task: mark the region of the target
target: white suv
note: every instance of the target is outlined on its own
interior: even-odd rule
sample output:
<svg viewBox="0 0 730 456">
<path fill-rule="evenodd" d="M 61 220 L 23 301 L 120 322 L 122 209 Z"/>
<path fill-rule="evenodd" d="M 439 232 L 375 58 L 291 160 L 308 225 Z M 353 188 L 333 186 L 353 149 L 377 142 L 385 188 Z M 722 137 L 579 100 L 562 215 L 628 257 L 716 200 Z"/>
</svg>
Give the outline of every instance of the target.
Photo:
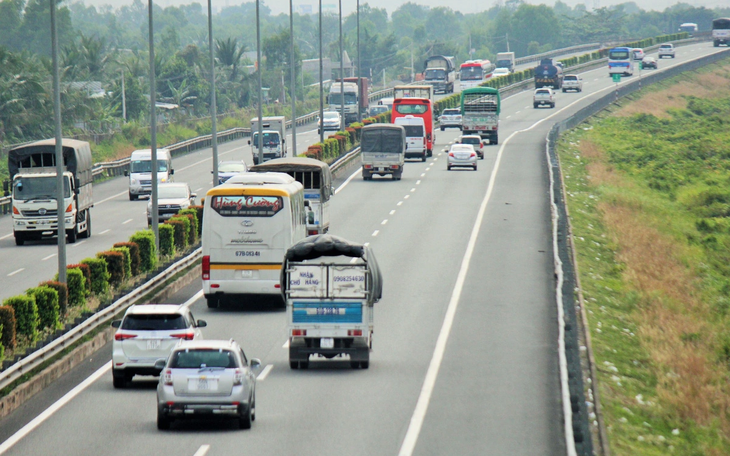
<svg viewBox="0 0 730 456">
<path fill-rule="evenodd" d="M 658 55 L 659 59 L 666 57 L 676 58 L 675 52 L 675 49 L 672 44 L 668 43 L 664 43 L 666 44 L 661 44 L 658 51 Z"/>
<path fill-rule="evenodd" d="M 167 358 L 177 341 L 202 339 L 201 328 L 208 325 L 204 320 L 195 320 L 190 310 L 186 306 L 175 304 L 151 304 L 149 305 L 134 305 L 128 308 L 122 320 L 114 320 L 111 326 L 118 328 L 113 341 L 112 365 L 113 384 L 115 388 L 124 388 L 134 375 L 159 375 L 160 369 L 155 367 L 156 360 Z"/>
</svg>

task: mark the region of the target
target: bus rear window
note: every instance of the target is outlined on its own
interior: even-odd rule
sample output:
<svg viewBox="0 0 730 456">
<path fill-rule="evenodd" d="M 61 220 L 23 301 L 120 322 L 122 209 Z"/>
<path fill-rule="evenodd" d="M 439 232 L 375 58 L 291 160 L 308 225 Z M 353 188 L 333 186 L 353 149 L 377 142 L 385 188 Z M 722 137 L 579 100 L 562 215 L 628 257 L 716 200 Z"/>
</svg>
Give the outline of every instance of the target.
<svg viewBox="0 0 730 456">
<path fill-rule="evenodd" d="M 397 104 L 394 109 L 400 114 L 405 114 L 403 115 L 412 114 L 424 114 L 428 108 L 426 104 Z"/>
<path fill-rule="evenodd" d="M 211 208 L 222 216 L 227 217 L 245 216 L 248 217 L 269 217 L 273 216 L 283 209 L 283 198 L 279 196 L 264 196 L 250 195 L 238 196 L 214 196 L 211 200 Z"/>
</svg>

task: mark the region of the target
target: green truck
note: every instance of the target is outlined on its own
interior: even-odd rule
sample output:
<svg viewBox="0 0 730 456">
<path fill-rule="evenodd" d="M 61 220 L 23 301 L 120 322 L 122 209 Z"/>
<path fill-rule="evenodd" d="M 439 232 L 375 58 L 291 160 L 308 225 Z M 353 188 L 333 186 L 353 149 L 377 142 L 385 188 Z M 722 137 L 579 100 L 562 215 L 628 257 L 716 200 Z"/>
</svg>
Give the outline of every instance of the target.
<svg viewBox="0 0 730 456">
<path fill-rule="evenodd" d="M 498 137 L 499 117 L 501 105 L 500 95 L 498 90 L 490 87 L 476 87 L 467 89 L 461 91 L 461 104 L 462 126 L 463 135 L 478 134 L 484 139 L 488 139 L 491 144 L 498 144 Z"/>
</svg>

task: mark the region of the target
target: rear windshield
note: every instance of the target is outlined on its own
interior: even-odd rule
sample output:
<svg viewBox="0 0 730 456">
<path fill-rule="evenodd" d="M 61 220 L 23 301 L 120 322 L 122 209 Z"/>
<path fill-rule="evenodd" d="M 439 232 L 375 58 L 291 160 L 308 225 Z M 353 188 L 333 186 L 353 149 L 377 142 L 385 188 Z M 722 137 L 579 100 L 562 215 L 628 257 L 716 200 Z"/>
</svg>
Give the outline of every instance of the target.
<svg viewBox="0 0 730 456">
<path fill-rule="evenodd" d="M 145 315 L 130 314 L 125 317 L 121 329 L 130 330 L 141 330 L 160 331 L 186 329 L 187 325 L 183 316 L 178 314 L 143 314 Z"/>
<path fill-rule="evenodd" d="M 577 80 L 577 76 L 573 76 L 569 75 L 564 77 L 565 80 Z"/>
<path fill-rule="evenodd" d="M 279 196 L 275 196 L 261 195 L 263 196 L 251 195 L 244 196 L 236 195 L 229 196 L 214 196 L 211 200 L 211 208 L 222 216 L 229 217 L 237 216 L 270 217 L 275 215 L 283 209 L 284 203 L 283 198 Z"/>
<path fill-rule="evenodd" d="M 423 137 L 424 135 L 424 131 L 423 126 L 417 125 L 404 125 L 407 137 Z"/>
<path fill-rule="evenodd" d="M 664 44 L 660 45 L 660 48 L 670 48 L 673 46 L 670 44 Z"/>
<path fill-rule="evenodd" d="M 479 138 L 463 138 L 461 141 L 462 144 L 477 144 L 477 146 L 481 142 Z"/>
<path fill-rule="evenodd" d="M 409 114 L 423 114 L 427 111 L 428 107 L 426 104 L 399 104 L 394 107 L 398 113 L 406 115 Z"/>
<path fill-rule="evenodd" d="M 179 368 L 198 369 L 207 367 L 218 368 L 234 368 L 239 367 L 235 355 L 230 350 L 214 349 L 195 349 L 193 350 L 177 351 L 173 354 L 170 366 L 172 368 Z"/>
<path fill-rule="evenodd" d="M 460 110 L 456 109 L 445 109 L 442 113 L 442 115 L 458 115 L 460 114 Z"/>
<path fill-rule="evenodd" d="M 361 152 L 399 153 L 403 153 L 403 137 L 401 131 L 394 129 L 385 129 L 381 130 L 370 130 L 362 133 Z"/>
</svg>

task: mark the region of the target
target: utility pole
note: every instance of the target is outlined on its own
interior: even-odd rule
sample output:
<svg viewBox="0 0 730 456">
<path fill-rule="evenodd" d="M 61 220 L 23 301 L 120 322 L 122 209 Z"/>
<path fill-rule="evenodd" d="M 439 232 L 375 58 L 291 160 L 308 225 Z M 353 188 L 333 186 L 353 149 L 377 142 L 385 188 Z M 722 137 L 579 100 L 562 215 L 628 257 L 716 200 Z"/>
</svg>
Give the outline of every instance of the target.
<svg viewBox="0 0 730 456">
<path fill-rule="evenodd" d="M 55 140 L 56 182 L 57 221 L 58 269 L 59 282 L 67 284 L 66 257 L 65 216 L 64 199 L 65 195 L 64 188 L 61 112 L 59 62 L 58 55 L 58 39 L 56 19 L 56 0 L 50 0 L 51 16 L 52 58 L 53 71 L 54 123 Z"/>
<path fill-rule="evenodd" d="M 507 52 L 510 52 L 509 44 L 508 33 L 506 33 L 506 40 Z"/>
<path fill-rule="evenodd" d="M 124 123 L 125 122 L 127 121 L 126 106 L 125 82 L 124 71 L 125 70 L 121 69 L 121 73 L 122 93 L 122 107 L 123 113 L 122 111 Z"/>
<path fill-rule="evenodd" d="M 362 76 L 361 72 L 360 49 L 360 31 L 359 12 L 360 0 L 357 0 L 357 11 L 356 15 L 357 29 L 357 71 L 356 75 L 358 78 L 358 101 L 364 96 L 368 96 L 368 94 L 361 94 L 361 83 L 359 78 Z M 362 122 L 362 111 L 358 106 L 358 122 Z"/>
<path fill-rule="evenodd" d="M 323 114 L 324 110 L 323 97 L 323 66 L 322 21 L 322 0 L 319 0 L 319 77 L 319 87 L 320 109 L 319 116 L 320 122 L 319 129 L 320 143 L 324 144 L 324 121 Z"/>
<path fill-rule="evenodd" d="M 157 142 L 156 129 L 157 125 L 156 118 L 156 75 L 154 51 L 153 18 L 153 0 L 149 0 L 148 4 L 149 26 L 149 47 L 150 69 L 150 122 L 151 144 L 151 193 L 152 206 L 151 211 L 151 219 L 152 227 L 155 239 L 156 253 L 159 254 L 159 220 L 158 205 Z"/>
<path fill-rule="evenodd" d="M 212 13 L 212 0 L 208 0 L 208 20 L 209 42 L 210 63 L 211 79 L 210 77 L 211 93 L 211 103 L 210 107 L 211 115 L 212 141 L 213 176 L 213 186 L 217 186 L 219 183 L 219 179 L 217 137 L 217 115 L 216 96 L 215 73 L 215 58 L 213 42 Z"/>
<path fill-rule="evenodd" d="M 410 70 L 411 70 L 410 74 L 411 78 L 411 83 L 415 82 L 414 81 L 414 65 L 413 52 L 412 47 L 410 51 L 411 57 L 411 63 Z"/>
<path fill-rule="evenodd" d="M 263 117 L 262 110 L 263 99 L 262 90 L 262 73 L 261 54 L 260 31 L 260 18 L 259 14 L 260 4 L 260 0 L 256 0 L 256 27 L 257 49 L 257 62 L 258 84 L 258 104 L 257 108 L 258 122 L 258 163 L 263 163 Z"/>
<path fill-rule="evenodd" d="M 296 138 L 296 98 L 295 77 L 297 61 L 295 61 L 294 44 L 293 31 L 294 33 L 293 24 L 293 0 L 290 0 L 289 4 L 290 10 L 290 69 L 291 87 L 290 86 L 291 95 L 290 93 L 292 109 L 291 107 L 292 143 L 292 157 L 297 157 Z"/>
<path fill-rule="evenodd" d="M 340 87 L 341 109 L 341 115 L 340 130 L 345 131 L 346 122 L 345 115 L 345 110 L 344 106 L 345 102 L 344 97 L 344 69 L 343 62 L 344 58 L 343 51 L 342 20 L 342 0 L 339 0 L 339 40 L 340 62 Z"/>
</svg>

